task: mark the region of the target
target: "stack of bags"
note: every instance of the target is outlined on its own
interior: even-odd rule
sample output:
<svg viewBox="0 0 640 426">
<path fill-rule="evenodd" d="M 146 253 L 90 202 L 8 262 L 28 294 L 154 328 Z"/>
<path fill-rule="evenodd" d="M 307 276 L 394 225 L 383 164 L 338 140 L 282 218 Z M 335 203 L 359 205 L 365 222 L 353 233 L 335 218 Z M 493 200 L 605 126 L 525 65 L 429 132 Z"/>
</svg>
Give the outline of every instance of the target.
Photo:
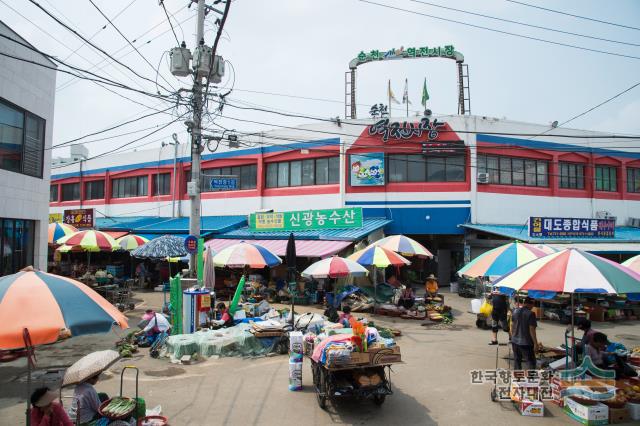
<svg viewBox="0 0 640 426">
<path fill-rule="evenodd" d="M 294 391 L 302 390 L 302 378 L 303 344 L 303 336 L 302 332 L 296 331 L 291 331 L 289 335 L 290 346 L 289 351 L 290 355 L 289 362 L 289 390 Z"/>
</svg>

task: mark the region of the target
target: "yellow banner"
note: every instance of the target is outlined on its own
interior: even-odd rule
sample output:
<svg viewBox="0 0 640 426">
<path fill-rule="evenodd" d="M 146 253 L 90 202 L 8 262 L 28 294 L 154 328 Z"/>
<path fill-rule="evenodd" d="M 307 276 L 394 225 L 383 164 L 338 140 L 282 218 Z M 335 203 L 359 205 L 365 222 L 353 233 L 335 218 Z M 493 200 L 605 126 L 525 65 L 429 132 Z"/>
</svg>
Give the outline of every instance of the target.
<svg viewBox="0 0 640 426">
<path fill-rule="evenodd" d="M 62 222 L 62 213 L 50 213 L 49 216 L 49 223 Z"/>
</svg>

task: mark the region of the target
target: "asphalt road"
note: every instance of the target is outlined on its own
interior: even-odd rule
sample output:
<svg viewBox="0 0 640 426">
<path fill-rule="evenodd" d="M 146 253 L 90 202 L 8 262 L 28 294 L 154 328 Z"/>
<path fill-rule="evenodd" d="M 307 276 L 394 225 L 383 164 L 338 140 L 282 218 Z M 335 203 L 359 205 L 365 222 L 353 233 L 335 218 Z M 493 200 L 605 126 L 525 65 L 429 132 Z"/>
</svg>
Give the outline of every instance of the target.
<svg viewBox="0 0 640 426">
<path fill-rule="evenodd" d="M 168 416 L 172 425 L 322 425 L 326 424 L 411 425 L 448 425 L 471 424 L 510 425 L 514 423 L 544 425 L 576 423 L 550 402 L 545 404 L 545 418 L 522 417 L 510 403 L 495 403 L 490 401 L 490 385 L 471 385 L 470 370 L 495 368 L 496 348 L 487 345 L 491 332 L 475 329 L 475 315 L 466 312 L 470 307 L 470 300 L 446 293 L 446 302 L 454 308 L 456 319 L 453 325 L 445 327 L 424 327 L 420 321 L 393 320 L 383 317 L 373 318 L 377 322 L 401 329 L 404 335 L 397 340 L 402 349 L 404 364 L 393 367 L 392 382 L 394 392 L 380 408 L 369 401 L 345 400 L 330 405 L 326 411 L 319 408 L 313 391 L 309 362 L 305 362 L 303 373 L 304 390 L 297 392 L 288 391 L 288 356 L 279 356 L 250 359 L 229 358 L 211 359 L 192 365 L 175 365 L 164 359 L 151 359 L 144 350 L 141 355 L 117 364 L 103 377 L 96 387 L 112 395 L 119 392 L 119 373 L 123 365 L 137 365 L 140 369 L 139 391 L 150 407 L 161 405 L 164 415 Z M 67 366 L 86 353 L 111 347 L 117 336 L 112 333 L 108 335 L 78 337 L 39 349 L 35 383 L 44 383 L 56 374 L 42 375 L 46 371 Z M 14 425 L 23 423 L 26 380 L 25 360 L 0 365 L 0 424 Z M 640 346 L 640 328 L 637 321 L 617 324 L 597 324 L 597 328 L 616 340 L 631 346 Z M 564 325 L 541 321 L 538 334 L 540 340 L 549 346 L 563 342 Z M 133 325 L 146 306 L 159 307 L 162 296 L 151 293 L 139 295 L 143 300 L 131 315 Z M 126 376 L 124 383 L 124 394 L 130 396 L 135 392 L 134 380 Z M 500 347 L 501 355 L 506 355 L 507 347 Z M 506 366 L 506 360 L 499 359 L 501 366 Z"/>
</svg>

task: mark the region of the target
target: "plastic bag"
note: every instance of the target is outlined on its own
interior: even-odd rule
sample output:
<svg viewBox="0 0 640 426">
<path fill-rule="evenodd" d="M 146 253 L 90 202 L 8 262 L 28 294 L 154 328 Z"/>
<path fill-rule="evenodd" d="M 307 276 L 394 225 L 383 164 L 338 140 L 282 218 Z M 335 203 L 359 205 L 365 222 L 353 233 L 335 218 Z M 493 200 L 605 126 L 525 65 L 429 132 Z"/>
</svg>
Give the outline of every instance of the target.
<svg viewBox="0 0 640 426">
<path fill-rule="evenodd" d="M 480 313 L 488 317 L 491 315 L 493 307 L 492 306 L 485 297 L 480 307 Z"/>
</svg>

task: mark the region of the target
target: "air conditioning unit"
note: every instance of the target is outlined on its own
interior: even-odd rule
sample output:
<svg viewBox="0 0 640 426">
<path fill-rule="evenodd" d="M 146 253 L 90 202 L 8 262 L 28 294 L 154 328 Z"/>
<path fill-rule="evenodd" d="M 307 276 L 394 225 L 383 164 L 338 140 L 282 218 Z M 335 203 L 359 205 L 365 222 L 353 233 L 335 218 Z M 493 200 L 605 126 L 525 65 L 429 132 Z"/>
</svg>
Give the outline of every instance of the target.
<svg viewBox="0 0 640 426">
<path fill-rule="evenodd" d="M 595 215 L 597 219 L 611 219 L 612 217 L 611 213 L 607 211 L 596 211 Z"/>
<path fill-rule="evenodd" d="M 640 218 L 630 218 L 632 217 L 628 218 L 628 226 L 633 227 L 640 228 Z"/>
<path fill-rule="evenodd" d="M 477 176 L 477 183 L 482 184 L 488 184 L 489 182 L 489 173 L 478 173 Z"/>
</svg>

